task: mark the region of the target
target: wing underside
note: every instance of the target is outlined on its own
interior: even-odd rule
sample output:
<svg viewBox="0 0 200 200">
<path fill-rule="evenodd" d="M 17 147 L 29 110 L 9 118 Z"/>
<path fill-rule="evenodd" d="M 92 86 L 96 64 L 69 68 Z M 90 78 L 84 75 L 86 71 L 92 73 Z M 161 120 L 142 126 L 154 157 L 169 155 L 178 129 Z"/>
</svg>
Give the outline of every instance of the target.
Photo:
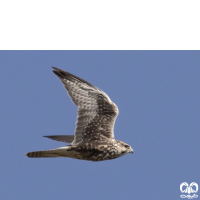
<svg viewBox="0 0 200 200">
<path fill-rule="evenodd" d="M 54 67 L 53 66 L 53 71 L 60 79 L 66 89 L 74 104 L 78 106 L 78 115 L 76 124 L 76 128 L 74 137 L 73 144 L 76 144 L 85 140 L 100 140 L 104 138 L 111 139 L 109 138 L 114 138 L 113 129 L 116 118 L 118 114 L 118 109 L 117 107 L 104 92 L 99 89 L 88 82 L 74 75 Z M 67 139 L 56 138 L 55 136 L 48 136 L 49 138 L 54 139 L 59 141 L 63 141 Z"/>
</svg>

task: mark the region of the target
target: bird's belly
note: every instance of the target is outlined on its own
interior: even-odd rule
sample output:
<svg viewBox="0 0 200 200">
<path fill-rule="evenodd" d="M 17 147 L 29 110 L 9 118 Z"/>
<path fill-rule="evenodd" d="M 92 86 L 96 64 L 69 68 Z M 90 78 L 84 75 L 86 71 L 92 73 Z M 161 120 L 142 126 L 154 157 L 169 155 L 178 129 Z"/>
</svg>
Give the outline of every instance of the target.
<svg viewBox="0 0 200 200">
<path fill-rule="evenodd" d="M 82 149 L 83 148 L 75 150 L 75 158 L 84 160 L 95 161 L 100 161 L 112 159 L 119 157 L 118 153 L 117 153 L 116 149 L 111 149 L 101 148 L 103 149 L 97 148 L 84 148 Z"/>
</svg>

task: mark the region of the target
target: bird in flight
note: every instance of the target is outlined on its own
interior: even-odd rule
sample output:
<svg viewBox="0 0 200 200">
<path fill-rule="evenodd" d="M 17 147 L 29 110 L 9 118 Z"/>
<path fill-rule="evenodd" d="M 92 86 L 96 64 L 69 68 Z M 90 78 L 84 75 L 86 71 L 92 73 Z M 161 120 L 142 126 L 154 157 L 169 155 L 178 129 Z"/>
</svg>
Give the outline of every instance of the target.
<svg viewBox="0 0 200 200">
<path fill-rule="evenodd" d="M 47 157 L 66 157 L 84 160 L 93 161 L 100 161 L 114 159 L 129 153 L 133 153 L 131 146 L 121 141 L 115 140 L 114 135 L 114 126 L 118 113 L 118 109 L 116 105 L 112 102 L 108 95 L 98 88 L 86 81 L 70 73 L 57 68 L 53 66 L 53 71 L 58 77 L 64 85 L 71 99 L 78 108 L 78 114 L 77 118 L 75 134 L 73 135 L 61 135 L 43 136 L 51 139 L 67 143 L 71 143 L 71 145 L 66 146 L 55 149 L 49 150 L 30 152 L 25 155 L 32 158 Z"/>
</svg>

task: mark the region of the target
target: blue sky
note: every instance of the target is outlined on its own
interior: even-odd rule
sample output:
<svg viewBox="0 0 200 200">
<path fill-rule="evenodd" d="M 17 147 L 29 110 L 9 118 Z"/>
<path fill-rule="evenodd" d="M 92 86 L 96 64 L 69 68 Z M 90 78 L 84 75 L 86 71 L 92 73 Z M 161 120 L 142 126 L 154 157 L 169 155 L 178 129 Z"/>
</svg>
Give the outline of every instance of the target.
<svg viewBox="0 0 200 200">
<path fill-rule="evenodd" d="M 40 200 L 83 199 L 91 200 L 116 199 L 180 199 L 180 183 L 185 182 L 195 182 L 200 184 L 200 161 L 199 157 L 200 147 L 200 51 L 0 51 L 1 71 L 0 75 L 1 107 L 0 117 L 1 121 L 1 132 L 0 199 Z M 30 151 L 51 149 L 60 147 L 66 144 L 41 137 L 45 135 L 68 134 L 74 134 L 77 107 L 72 103 L 60 81 L 52 72 L 51 65 L 70 72 L 86 80 L 106 92 L 119 109 L 119 114 L 115 126 L 115 138 L 131 145 L 134 150 L 134 154 L 129 154 L 114 160 L 99 162 L 93 162 L 64 158 L 52 158 L 30 159 L 24 155 Z"/>
</svg>

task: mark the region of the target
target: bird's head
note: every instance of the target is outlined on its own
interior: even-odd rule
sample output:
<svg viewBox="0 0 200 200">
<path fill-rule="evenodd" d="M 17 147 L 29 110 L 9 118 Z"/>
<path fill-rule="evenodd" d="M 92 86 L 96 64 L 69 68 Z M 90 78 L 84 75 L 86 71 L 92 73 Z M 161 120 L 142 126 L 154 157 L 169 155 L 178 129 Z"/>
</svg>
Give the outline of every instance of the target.
<svg viewBox="0 0 200 200">
<path fill-rule="evenodd" d="M 121 150 L 121 154 L 124 154 L 122 155 L 129 153 L 133 153 L 134 152 L 130 145 L 127 144 L 123 142 L 119 141 L 118 141 L 120 145 Z"/>
</svg>

